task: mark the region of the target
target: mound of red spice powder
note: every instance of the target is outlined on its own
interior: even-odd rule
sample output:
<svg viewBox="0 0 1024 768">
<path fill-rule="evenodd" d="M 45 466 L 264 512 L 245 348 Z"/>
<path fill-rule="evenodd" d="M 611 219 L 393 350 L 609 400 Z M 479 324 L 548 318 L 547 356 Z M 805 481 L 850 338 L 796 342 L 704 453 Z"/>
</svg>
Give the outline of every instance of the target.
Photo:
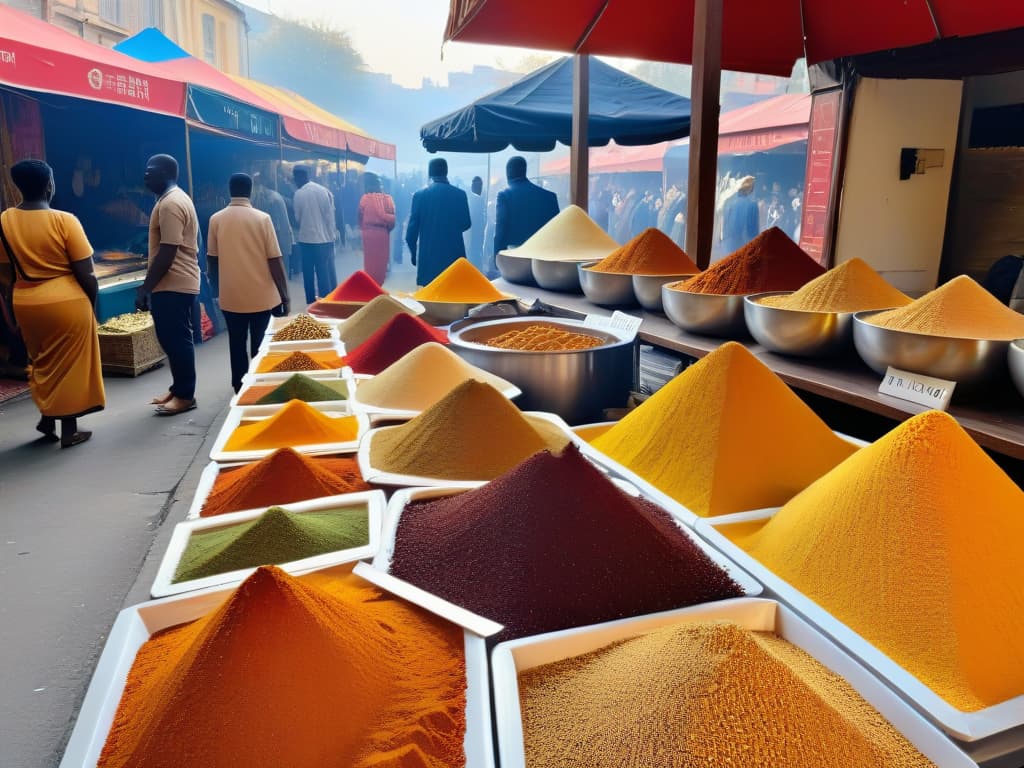
<svg viewBox="0 0 1024 768">
<path fill-rule="evenodd" d="M 367 273 L 362 270 L 357 270 L 341 283 L 323 299 L 330 301 L 344 301 L 367 302 L 380 295 L 385 293 L 381 286 Z"/>
<path fill-rule="evenodd" d="M 497 639 L 504 640 L 741 596 L 741 590 L 725 571 L 710 560 L 660 507 L 622 492 L 571 445 L 558 456 L 543 450 L 486 486 L 451 497 L 406 506 L 399 522 L 390 573 L 464 608 L 505 625 Z"/>
<path fill-rule="evenodd" d="M 356 373 L 376 375 L 419 345 L 429 342 L 448 343 L 447 333 L 432 327 L 413 315 L 403 313 L 394 316 L 346 357 L 346 363 Z"/>
<path fill-rule="evenodd" d="M 826 270 L 805 252 L 778 227 L 772 227 L 695 277 L 671 286 L 675 289 L 694 293 L 730 295 L 775 291 L 797 290 L 809 281 L 822 275 Z"/>
</svg>

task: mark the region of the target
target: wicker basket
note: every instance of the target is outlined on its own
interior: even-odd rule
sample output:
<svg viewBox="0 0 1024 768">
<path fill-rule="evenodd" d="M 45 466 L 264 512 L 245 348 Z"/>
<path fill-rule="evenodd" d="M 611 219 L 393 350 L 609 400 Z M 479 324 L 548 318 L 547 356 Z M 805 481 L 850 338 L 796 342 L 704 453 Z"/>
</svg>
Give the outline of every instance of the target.
<svg viewBox="0 0 1024 768">
<path fill-rule="evenodd" d="M 137 376 L 160 365 L 166 357 L 157 340 L 154 325 L 150 325 L 130 333 L 116 334 L 99 333 L 99 340 L 103 373 L 110 374 Z"/>
</svg>

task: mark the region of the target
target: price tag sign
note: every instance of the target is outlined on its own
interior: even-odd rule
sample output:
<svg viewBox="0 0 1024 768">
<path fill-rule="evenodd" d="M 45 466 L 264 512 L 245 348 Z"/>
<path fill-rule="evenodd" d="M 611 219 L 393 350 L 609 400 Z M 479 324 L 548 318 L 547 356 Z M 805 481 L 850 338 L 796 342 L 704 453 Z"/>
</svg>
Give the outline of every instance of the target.
<svg viewBox="0 0 1024 768">
<path fill-rule="evenodd" d="M 584 325 L 588 327 L 606 329 L 613 329 L 622 332 L 624 332 L 630 336 L 635 336 L 639 329 L 642 322 L 641 318 L 616 310 L 611 316 L 606 316 L 594 314 L 587 314 L 584 320 Z"/>
<path fill-rule="evenodd" d="M 878 392 L 943 411 L 948 408 L 956 382 L 899 370 L 889 366 L 879 388 Z"/>
</svg>

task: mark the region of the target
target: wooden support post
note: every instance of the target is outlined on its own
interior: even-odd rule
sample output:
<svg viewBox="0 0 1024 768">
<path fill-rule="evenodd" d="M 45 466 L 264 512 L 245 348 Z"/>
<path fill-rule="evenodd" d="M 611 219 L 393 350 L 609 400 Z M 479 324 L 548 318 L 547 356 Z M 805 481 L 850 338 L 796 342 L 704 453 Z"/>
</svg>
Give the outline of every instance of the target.
<svg viewBox="0 0 1024 768">
<path fill-rule="evenodd" d="M 693 61 L 691 87 L 691 127 L 687 194 L 686 251 L 703 270 L 710 262 L 714 231 L 720 87 L 721 74 L 722 0 L 695 0 L 694 15 Z"/>
<path fill-rule="evenodd" d="M 589 175 L 589 146 L 588 139 L 589 99 L 589 56 L 585 54 L 575 54 L 574 59 L 572 134 L 570 173 L 570 201 L 584 210 L 588 210 Z"/>
</svg>

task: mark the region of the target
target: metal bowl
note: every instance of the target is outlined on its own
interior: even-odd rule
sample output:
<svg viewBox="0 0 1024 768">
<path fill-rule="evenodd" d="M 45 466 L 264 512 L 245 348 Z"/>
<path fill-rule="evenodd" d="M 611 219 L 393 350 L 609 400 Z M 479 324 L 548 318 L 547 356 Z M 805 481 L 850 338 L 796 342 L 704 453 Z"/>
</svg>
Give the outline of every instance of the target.
<svg viewBox="0 0 1024 768">
<path fill-rule="evenodd" d="M 1011 377 L 1019 392 L 1024 398 L 1024 338 L 1011 343 L 1008 348 L 1008 360 Z"/>
<path fill-rule="evenodd" d="M 604 306 L 634 306 L 636 302 L 631 275 L 627 274 L 594 271 L 589 268 L 599 262 L 578 263 L 579 281 L 584 294 L 590 302 Z"/>
<path fill-rule="evenodd" d="M 747 332 L 743 311 L 743 295 L 702 294 L 672 289 L 669 283 L 662 287 L 662 300 L 665 313 L 671 322 L 686 331 L 703 335 L 725 338 L 736 338 L 746 336 Z"/>
<path fill-rule="evenodd" d="M 603 419 L 603 409 L 624 406 L 633 388 L 637 366 L 634 335 L 612 329 L 584 327 L 582 321 L 559 318 L 526 316 L 471 323 L 450 331 L 450 348 L 469 363 L 494 373 L 519 387 L 523 392 L 516 404 L 523 410 L 542 410 L 556 413 L 569 423 L 587 423 Z M 606 343 L 587 350 L 542 351 L 509 350 L 488 346 L 481 342 L 507 332 L 536 324 L 559 326 L 574 332 L 582 332 L 602 338 Z"/>
<path fill-rule="evenodd" d="M 581 293 L 581 288 L 578 270 L 578 264 L 590 261 L 571 260 L 565 261 L 549 260 L 533 258 L 531 262 L 534 281 L 542 288 L 553 291 L 571 293 Z"/>
<path fill-rule="evenodd" d="M 902 370 L 957 382 L 958 386 L 968 388 L 988 382 L 1006 373 L 1009 341 L 968 339 L 937 336 L 885 328 L 866 322 L 874 315 L 887 310 L 873 310 L 855 313 L 853 334 L 857 352 L 867 365 L 880 374 L 884 374 L 889 366 Z"/>
<path fill-rule="evenodd" d="M 532 269 L 532 259 L 528 257 L 522 257 L 503 251 L 494 256 L 497 267 L 502 277 L 509 282 L 526 285 L 535 285 Z"/>
<path fill-rule="evenodd" d="M 748 330 L 755 340 L 770 351 L 802 357 L 822 357 L 840 354 L 853 348 L 853 312 L 824 312 L 795 310 L 763 305 L 757 299 L 770 296 L 789 295 L 792 291 L 781 291 L 748 295 L 744 297 L 744 316 Z"/>
<path fill-rule="evenodd" d="M 434 326 L 445 326 L 468 316 L 470 310 L 476 307 L 490 304 L 495 302 L 457 302 L 429 301 L 420 299 L 419 303 L 425 308 L 421 318 L 425 322 Z M 510 295 L 503 295 L 503 300 L 516 298 Z"/>
<path fill-rule="evenodd" d="M 694 274 L 664 275 L 655 275 L 633 274 L 631 276 L 634 295 L 641 307 L 648 311 L 663 312 L 662 291 L 662 286 L 680 281 L 694 276 Z"/>
</svg>

